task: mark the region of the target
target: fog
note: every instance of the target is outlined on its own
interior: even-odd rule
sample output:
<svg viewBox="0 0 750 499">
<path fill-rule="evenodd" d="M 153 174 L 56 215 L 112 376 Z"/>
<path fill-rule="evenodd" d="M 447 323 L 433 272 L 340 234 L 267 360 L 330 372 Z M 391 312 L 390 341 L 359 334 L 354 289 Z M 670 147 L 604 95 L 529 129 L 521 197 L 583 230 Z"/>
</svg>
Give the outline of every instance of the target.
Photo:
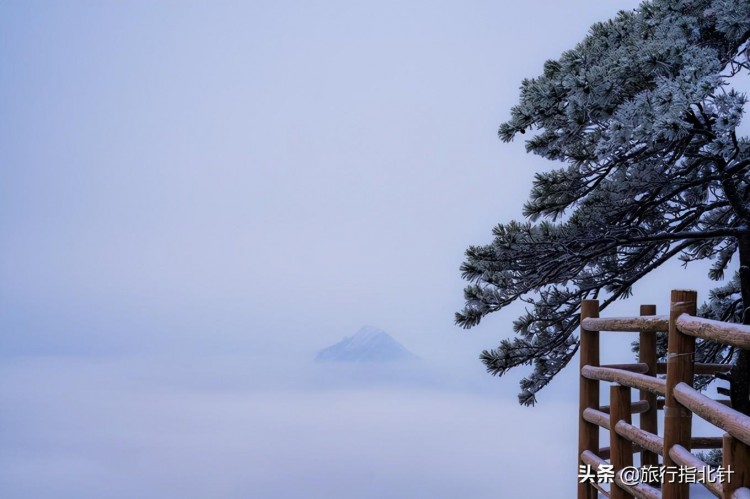
<svg viewBox="0 0 750 499">
<path fill-rule="evenodd" d="M 459 266 L 468 245 L 490 242 L 493 225 L 520 215 L 534 172 L 553 166 L 525 153 L 523 143 L 501 144 L 495 133 L 516 100 L 521 79 L 539 74 L 545 61 L 578 43 L 593 23 L 635 6 L 637 1 L 515 2 L 197 2 L 71 2 L 2 2 L 0 14 L 0 318 L 0 496 L 11 498 L 185 497 L 268 498 L 484 498 L 517 497 L 532 483 L 535 497 L 570 498 L 576 486 L 577 378 L 570 368 L 541 393 L 537 408 L 518 407 L 516 395 L 523 368 L 498 380 L 487 375 L 477 356 L 512 334 L 512 321 L 523 309 L 519 304 L 489 318 L 468 333 L 453 325 L 453 314 L 464 305 Z M 367 324 L 382 328 L 421 358 L 410 364 L 315 365 L 314 354 Z M 638 299 L 613 307 L 612 313 L 632 314 L 640 303 L 656 303 L 664 313 L 670 287 L 699 287 L 706 270 L 674 264 L 634 287 Z M 629 336 L 603 341 L 604 357 L 630 361 Z"/>
<path fill-rule="evenodd" d="M 575 475 L 558 472 L 561 456 L 573 457 L 577 436 L 572 432 L 559 433 L 561 427 L 574 428 L 576 403 L 548 403 L 543 412 L 520 408 L 514 401 L 490 396 L 480 387 L 472 388 L 430 377 L 419 364 L 401 368 L 401 376 L 384 380 L 378 374 L 391 369 L 383 366 L 279 365 L 254 365 L 239 358 L 162 359 L 131 358 L 105 360 L 25 359 L 7 363 L 2 370 L 0 428 L 0 479 L 4 497 L 72 498 L 77 497 L 230 497 L 317 498 L 338 497 L 393 498 L 519 497 L 531 479 L 540 497 L 570 497 L 575 487 Z"/>
</svg>

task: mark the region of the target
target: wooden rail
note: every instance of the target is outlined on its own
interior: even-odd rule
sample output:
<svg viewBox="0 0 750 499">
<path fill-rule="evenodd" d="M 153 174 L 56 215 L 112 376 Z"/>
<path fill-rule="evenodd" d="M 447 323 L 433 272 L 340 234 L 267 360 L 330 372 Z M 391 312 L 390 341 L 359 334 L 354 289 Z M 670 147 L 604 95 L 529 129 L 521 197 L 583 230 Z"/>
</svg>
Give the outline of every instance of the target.
<svg viewBox="0 0 750 499">
<path fill-rule="evenodd" d="M 646 401 L 641 400 L 641 401 L 632 402 L 631 406 L 631 410 L 633 414 L 640 414 L 648 412 L 651 409 L 651 405 Z M 599 408 L 599 410 L 605 413 L 609 414 L 610 410 L 610 406 L 604 405 Z"/>
<path fill-rule="evenodd" d="M 630 440 L 642 448 L 647 450 L 655 454 L 661 455 L 664 445 L 663 439 L 658 436 L 634 426 L 626 421 L 620 420 L 615 424 L 615 431 L 620 435 Z"/>
<path fill-rule="evenodd" d="M 589 317 L 585 318 L 581 321 L 581 325 L 588 330 L 600 332 L 666 332 L 669 324 L 669 316 L 655 316 L 627 317 L 600 318 Z"/>
<path fill-rule="evenodd" d="M 734 324 L 721 322 L 708 319 L 690 316 L 677 317 L 677 325 L 682 333 L 686 335 L 696 337 L 713 340 L 721 343 L 745 349 L 750 349 L 750 326 L 746 325 Z"/>
<path fill-rule="evenodd" d="M 602 367 L 584 366 L 581 370 L 582 376 L 589 379 L 619 383 L 623 385 L 661 395 L 665 395 L 666 383 L 664 380 L 623 370 Z"/>
<path fill-rule="evenodd" d="M 683 382 L 675 387 L 675 397 L 681 404 L 694 413 L 718 427 L 723 429 L 742 441 L 746 444 L 750 445 L 750 417 L 749 417 L 719 403 L 695 390 Z"/>
<path fill-rule="evenodd" d="M 721 484 L 711 480 L 711 476 L 707 476 L 705 463 L 694 455 L 687 449 L 679 445 L 675 445 L 670 451 L 670 455 L 675 462 L 682 466 L 691 467 L 696 469 L 700 479 L 705 485 L 707 489 L 717 497 L 722 497 L 722 489 Z"/>
<path fill-rule="evenodd" d="M 671 295 L 669 315 L 656 316 L 656 306 L 641 305 L 640 316 L 600 318 L 598 300 L 584 300 L 581 307 L 579 437 L 579 466 L 588 466 L 595 472 L 608 468 L 613 471 L 608 489 L 598 480 L 579 480 L 577 499 L 595 499 L 601 495 L 617 499 L 633 497 L 651 499 L 689 499 L 690 482 L 700 483 L 715 496 L 724 499 L 750 499 L 750 418 L 731 408 L 728 400 L 713 400 L 692 388 L 694 375 L 710 375 L 731 370 L 731 366 L 723 364 L 702 364 L 694 362 L 696 338 L 716 341 L 737 348 L 750 349 L 750 326 L 725 323 L 696 317 L 697 297 L 695 291 L 675 290 Z M 639 332 L 639 359 L 637 363 L 600 365 L 599 345 L 601 332 Z M 659 483 L 634 482 L 631 477 L 634 466 L 633 454 L 640 452 L 640 467 L 661 466 L 676 477 L 678 467 L 695 471 L 693 479 L 663 480 Z M 727 432 L 723 437 L 693 437 L 692 432 L 693 413 Z M 713 469 L 693 454 L 690 449 L 723 448 L 722 468 Z M 668 334 L 667 362 L 657 363 L 656 337 L 659 332 Z M 609 405 L 600 405 L 600 382 L 610 382 Z M 599 448 L 600 430 L 609 432 L 610 447 Z M 658 434 L 658 411 L 663 409 L 663 436 Z M 639 390 L 638 399 L 632 400 L 631 389 Z M 632 414 L 638 414 L 638 426 L 631 421 Z"/>
</svg>

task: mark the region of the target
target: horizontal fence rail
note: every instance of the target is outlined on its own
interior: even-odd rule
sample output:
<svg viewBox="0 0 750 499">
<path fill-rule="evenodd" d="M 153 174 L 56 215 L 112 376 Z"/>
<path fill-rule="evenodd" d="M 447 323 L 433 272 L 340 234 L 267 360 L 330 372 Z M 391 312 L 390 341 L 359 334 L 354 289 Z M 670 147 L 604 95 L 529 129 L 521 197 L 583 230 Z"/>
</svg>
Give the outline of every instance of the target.
<svg viewBox="0 0 750 499">
<path fill-rule="evenodd" d="M 652 434 L 624 421 L 618 421 L 615 427 L 615 431 L 620 435 L 627 438 L 635 444 L 642 448 L 650 451 L 656 454 L 661 454 L 664 446 L 663 439 L 657 435 Z"/>
<path fill-rule="evenodd" d="M 651 409 L 651 405 L 648 401 L 642 400 L 640 401 L 632 402 L 631 407 L 631 414 L 638 414 L 646 412 Z M 599 408 L 599 410 L 605 413 L 609 414 L 610 410 L 610 406 L 604 405 Z"/>
<path fill-rule="evenodd" d="M 724 499 L 750 499 L 750 417 L 732 409 L 729 400 L 714 400 L 692 388 L 694 376 L 729 372 L 733 366 L 726 364 L 706 364 L 694 362 L 696 338 L 716 341 L 737 348 L 750 349 L 750 326 L 727 323 L 695 317 L 698 297 L 694 291 L 676 290 L 672 292 L 669 315 L 656 315 L 656 306 L 641 305 L 641 316 L 600 318 L 598 300 L 584 300 L 581 305 L 580 366 L 579 465 L 593 469 L 596 479 L 579 480 L 577 499 L 595 499 L 602 496 L 614 499 L 633 497 L 651 499 L 689 499 L 691 483 L 704 487 L 714 496 Z M 639 332 L 639 361 L 634 363 L 601 365 L 599 358 L 600 332 Z M 692 436 L 692 414 L 727 432 L 723 437 Z M 713 468 L 692 453 L 691 449 L 718 449 L 724 452 L 720 468 Z M 693 470 L 689 478 L 667 481 L 660 475 L 645 474 L 649 466 L 662 466 L 661 473 Z M 667 362 L 657 362 L 657 333 L 667 334 Z M 600 382 L 610 382 L 610 405 L 600 405 Z M 610 447 L 599 447 L 600 431 L 608 431 Z M 658 434 L 658 413 L 662 409 L 663 436 Z M 633 454 L 641 455 L 639 469 L 633 467 Z M 645 473 L 638 481 L 632 480 L 632 470 Z M 609 480 L 602 480 L 602 470 L 609 470 Z M 639 391 L 636 400 L 632 400 L 632 388 Z M 633 414 L 638 416 L 638 425 L 630 420 Z"/>
<path fill-rule="evenodd" d="M 725 373 L 731 370 L 732 365 L 726 364 L 716 364 L 694 363 L 694 374 L 699 375 L 712 375 L 720 372 Z M 666 374 L 667 368 L 667 363 L 656 363 L 657 370 L 657 374 Z"/>
<path fill-rule="evenodd" d="M 590 408 L 586 408 L 583 413 L 583 419 L 602 428 L 609 430 L 610 428 L 610 421 L 609 414 Z"/>
<path fill-rule="evenodd" d="M 682 316 L 677 319 L 676 324 L 680 331 L 687 335 L 716 341 L 725 344 L 745 349 L 750 349 L 750 326 L 744 325 L 727 323 L 708 319 L 691 316 Z"/>
<path fill-rule="evenodd" d="M 698 476 L 698 481 L 705 485 L 706 488 L 717 497 L 722 497 L 722 488 L 720 484 L 712 481 L 710 476 L 707 476 L 706 471 L 708 469 L 708 465 L 703 461 L 698 458 L 685 448 L 679 445 L 675 445 L 670 451 L 670 455 L 675 462 L 682 466 L 691 467 L 696 469 Z"/>
<path fill-rule="evenodd" d="M 587 330 L 592 331 L 621 332 L 667 332 L 669 321 L 669 316 L 639 316 L 637 317 L 620 317 L 606 318 L 592 317 L 586 318 L 581 321 L 581 326 Z"/>
<path fill-rule="evenodd" d="M 723 405 L 704 395 L 684 383 L 681 383 L 676 386 L 674 391 L 677 401 L 694 413 L 718 427 L 723 429 L 742 441 L 746 444 L 750 446 L 750 417 Z"/>
<path fill-rule="evenodd" d="M 645 363 L 634 363 L 632 364 L 608 364 L 600 366 L 601 367 L 613 369 L 617 369 L 636 373 L 645 374 L 649 372 L 649 365 Z"/>
<path fill-rule="evenodd" d="M 614 382 L 633 388 L 641 389 L 656 394 L 665 395 L 666 383 L 664 380 L 626 371 L 616 369 L 601 367 L 586 366 L 581 370 L 581 374 L 585 377 L 594 380 Z"/>
</svg>

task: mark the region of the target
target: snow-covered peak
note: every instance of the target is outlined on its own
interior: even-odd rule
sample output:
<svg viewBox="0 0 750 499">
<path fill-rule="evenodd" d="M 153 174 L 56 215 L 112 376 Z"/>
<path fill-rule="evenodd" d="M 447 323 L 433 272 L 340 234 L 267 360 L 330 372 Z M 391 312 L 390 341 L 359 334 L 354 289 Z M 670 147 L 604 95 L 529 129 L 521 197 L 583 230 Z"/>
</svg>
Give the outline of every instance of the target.
<svg viewBox="0 0 750 499">
<path fill-rule="evenodd" d="M 363 326 L 354 336 L 345 338 L 341 341 L 319 352 L 316 357 L 316 361 L 388 361 L 412 359 L 416 357 L 398 342 L 385 332 L 378 328 L 371 326 Z"/>
<path fill-rule="evenodd" d="M 390 336 L 382 330 L 372 326 L 363 326 L 353 337 L 349 338 L 349 345 L 352 347 L 364 346 L 370 343 L 379 341 L 385 338 L 390 338 Z"/>
</svg>

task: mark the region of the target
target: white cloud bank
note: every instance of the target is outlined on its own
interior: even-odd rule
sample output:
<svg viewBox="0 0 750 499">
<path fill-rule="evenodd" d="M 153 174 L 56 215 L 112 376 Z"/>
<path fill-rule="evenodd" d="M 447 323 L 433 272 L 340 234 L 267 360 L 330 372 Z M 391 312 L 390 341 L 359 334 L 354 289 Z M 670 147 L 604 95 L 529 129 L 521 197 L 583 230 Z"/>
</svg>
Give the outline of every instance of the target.
<svg viewBox="0 0 750 499">
<path fill-rule="evenodd" d="M 575 493 L 576 404 L 547 403 L 535 409 L 520 408 L 514 400 L 417 383 L 332 383 L 318 372 L 318 382 L 312 382 L 315 365 L 281 374 L 265 366 L 250 367 L 236 359 L 126 359 L 102 361 L 45 358 L 6 362 L 0 380 L 0 496 L 11 498 L 356 498 L 497 498 L 520 497 L 531 481 L 535 497 L 569 498 Z"/>
</svg>

